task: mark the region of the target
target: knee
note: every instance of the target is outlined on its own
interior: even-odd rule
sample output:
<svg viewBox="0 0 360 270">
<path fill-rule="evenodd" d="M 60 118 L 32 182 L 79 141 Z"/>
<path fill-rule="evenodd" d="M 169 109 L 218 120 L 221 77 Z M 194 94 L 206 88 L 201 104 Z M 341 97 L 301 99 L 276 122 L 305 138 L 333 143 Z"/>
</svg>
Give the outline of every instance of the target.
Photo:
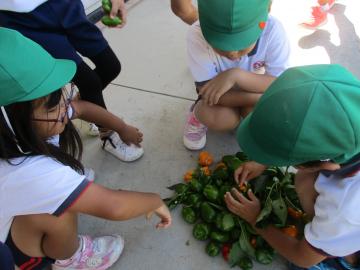
<svg viewBox="0 0 360 270">
<path fill-rule="evenodd" d="M 108 64 L 107 75 L 108 73 L 108 79 L 110 83 L 113 80 L 120 74 L 121 70 L 121 64 L 118 58 L 116 57 L 114 57 Z"/>
</svg>

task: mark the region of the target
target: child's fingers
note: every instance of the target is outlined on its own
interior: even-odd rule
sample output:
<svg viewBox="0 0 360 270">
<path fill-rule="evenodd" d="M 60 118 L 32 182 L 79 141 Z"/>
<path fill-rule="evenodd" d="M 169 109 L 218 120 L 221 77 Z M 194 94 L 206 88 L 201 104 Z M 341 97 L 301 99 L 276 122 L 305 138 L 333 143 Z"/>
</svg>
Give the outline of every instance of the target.
<svg viewBox="0 0 360 270">
<path fill-rule="evenodd" d="M 257 201 L 258 199 L 252 191 L 250 188 L 248 191 L 248 195 L 252 202 L 253 201 Z"/>
<path fill-rule="evenodd" d="M 245 170 L 246 171 L 243 171 L 240 177 L 240 182 L 239 180 L 240 184 L 239 182 L 240 185 L 244 183 L 247 179 L 249 175 L 249 171 Z"/>
<path fill-rule="evenodd" d="M 243 166 L 239 167 L 236 171 L 235 169 L 234 175 L 234 178 L 236 182 L 236 183 L 240 184 L 239 181 L 239 177 L 242 173 L 243 169 Z"/>
</svg>

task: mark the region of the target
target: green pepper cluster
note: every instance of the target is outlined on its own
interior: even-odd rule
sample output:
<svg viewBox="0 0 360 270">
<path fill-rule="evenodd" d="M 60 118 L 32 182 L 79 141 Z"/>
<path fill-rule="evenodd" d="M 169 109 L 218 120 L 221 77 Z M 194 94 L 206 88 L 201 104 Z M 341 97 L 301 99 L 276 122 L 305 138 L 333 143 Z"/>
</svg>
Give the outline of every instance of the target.
<svg viewBox="0 0 360 270">
<path fill-rule="evenodd" d="M 102 7 L 106 15 L 103 16 L 101 20 L 102 23 L 110 27 L 114 27 L 119 25 L 122 23 L 122 19 L 120 17 L 116 16 L 112 18 L 108 15 L 110 14 L 112 8 L 112 4 L 110 0 L 102 0 Z"/>
<path fill-rule="evenodd" d="M 225 192 L 231 192 L 232 187 L 238 188 L 233 176 L 235 170 L 249 159 L 244 153 L 240 152 L 235 155 L 228 155 L 221 158 L 224 165 L 216 167 L 211 175 L 205 175 L 200 166 L 195 170 L 190 181 L 186 183 L 180 183 L 167 188 L 176 192 L 173 197 L 164 200 L 170 209 L 175 209 L 179 204 L 183 206 L 181 213 L 185 222 L 193 225 L 193 237 L 198 240 L 207 242 L 205 250 L 209 256 L 214 257 L 221 253 L 231 266 L 237 266 L 245 270 L 253 268 L 253 261 L 263 264 L 270 264 L 274 258 L 274 251 L 256 232 L 248 223 L 232 213 L 227 209 L 224 199 Z M 247 187 L 241 190 L 245 196 L 250 187 L 262 204 L 262 210 L 257 220 L 257 227 L 264 227 L 271 223 L 280 228 L 284 227 L 296 221 L 287 215 L 287 208 L 301 209 L 294 187 L 294 174 L 276 167 L 270 167 L 261 176 L 250 181 Z M 230 253 L 225 251 L 225 247 L 229 248 L 230 244 Z"/>
</svg>

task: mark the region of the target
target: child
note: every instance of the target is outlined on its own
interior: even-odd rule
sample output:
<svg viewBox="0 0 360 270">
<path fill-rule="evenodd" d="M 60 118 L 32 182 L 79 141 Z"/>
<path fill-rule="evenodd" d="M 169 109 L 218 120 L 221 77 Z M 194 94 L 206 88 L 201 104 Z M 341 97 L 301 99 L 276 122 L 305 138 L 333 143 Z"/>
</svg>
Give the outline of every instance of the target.
<svg viewBox="0 0 360 270">
<path fill-rule="evenodd" d="M 99 106 L 83 101 L 70 101 L 61 89 L 75 74 L 76 66 L 72 61 L 54 59 L 37 44 L 13 30 L 0 27 L 0 104 L 1 108 L 0 121 L 0 238 L 11 250 L 16 265 L 22 269 L 31 270 L 40 269 L 53 262 L 53 269 L 107 269 L 119 258 L 124 244 L 123 239 L 117 235 L 106 236 L 95 238 L 77 234 L 77 214 L 82 213 L 113 220 L 126 220 L 142 215 L 155 213 L 162 220 L 157 224 L 157 228 L 167 228 L 171 223 L 171 215 L 158 194 L 108 189 L 87 180 L 83 174 L 83 166 L 78 159 L 81 154 L 81 140 L 68 117 L 81 115 L 84 120 L 93 120 L 98 123 L 112 128 L 122 124 L 120 120 Z M 60 146 L 55 145 L 47 139 L 60 134 Z"/>
<path fill-rule="evenodd" d="M 227 1 L 207 0 L 198 0 L 199 14 L 199 23 L 194 23 L 189 30 L 187 43 L 189 67 L 193 75 L 199 96 L 199 101 L 192 105 L 186 123 L 183 136 L 184 146 L 191 150 L 198 150 L 205 146 L 207 128 L 220 131 L 231 130 L 237 127 L 241 120 L 252 108 L 265 90 L 277 76 L 281 74 L 289 65 L 290 46 L 283 28 L 280 22 L 268 14 L 271 2 L 267 0 L 231 0 Z"/>
<path fill-rule="evenodd" d="M 329 11 L 333 6 L 335 4 L 335 0 L 318 0 L 318 2 L 319 6 L 312 7 L 311 18 L 310 20 L 301 24 L 304 27 L 312 29 L 315 29 L 323 25 L 327 22 L 327 15 Z"/>
<path fill-rule="evenodd" d="M 198 13 L 196 7 L 193 5 L 191 0 L 171 0 L 171 8 L 175 15 L 176 15 L 186 23 L 190 25 L 191 25 L 196 21 L 198 20 Z"/>
<path fill-rule="evenodd" d="M 121 68 L 120 63 L 99 29 L 87 19 L 81 0 L 38 0 L 34 1 L 20 0 L 1 0 L 0 5 L 0 26 L 17 30 L 43 47 L 55 58 L 68 59 L 75 61 L 78 67 L 73 81 L 78 88 L 82 99 L 98 105 L 106 109 L 105 103 L 102 92 L 110 82 L 118 76 Z M 137 128 L 128 125 L 125 131 L 126 137 L 119 137 L 117 133 L 99 125 L 100 137 L 103 142 L 103 149 L 107 151 L 123 161 L 133 161 L 143 156 L 143 150 L 140 145 L 142 134 Z M 111 16 L 120 14 L 125 24 L 126 14 L 124 0 L 112 0 L 112 7 Z M 78 54 L 89 58 L 95 65 L 95 69 L 91 69 Z M 96 126 L 90 124 L 90 132 L 97 131 Z"/>
<path fill-rule="evenodd" d="M 298 170 L 295 178 L 297 191 L 303 208 L 312 220 L 304 228 L 304 238 L 296 239 L 287 236 L 274 226 L 269 226 L 263 229 L 256 228 L 255 223 L 261 209 L 259 201 L 250 190 L 248 200 L 233 189 L 233 195 L 227 192 L 225 199 L 229 210 L 248 221 L 260 235 L 280 254 L 292 263 L 302 268 L 292 267 L 292 269 L 360 269 L 356 254 L 360 249 L 360 213 L 358 209 L 360 201 L 360 82 L 344 68 L 338 65 L 314 65 L 294 68 L 287 70 L 272 84 L 259 101 L 254 110 L 242 123 L 237 132 L 239 145 L 251 159 L 262 164 L 280 166 L 295 166 Z"/>
</svg>

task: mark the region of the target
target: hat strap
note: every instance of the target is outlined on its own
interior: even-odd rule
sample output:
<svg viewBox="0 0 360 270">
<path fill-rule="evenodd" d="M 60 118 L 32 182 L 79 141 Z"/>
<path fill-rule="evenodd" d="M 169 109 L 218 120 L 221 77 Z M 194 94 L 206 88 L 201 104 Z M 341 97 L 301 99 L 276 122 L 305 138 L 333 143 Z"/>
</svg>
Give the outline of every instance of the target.
<svg viewBox="0 0 360 270">
<path fill-rule="evenodd" d="M 29 154 L 32 152 L 24 152 L 19 144 L 19 142 L 16 137 L 16 135 L 12 126 L 9 119 L 5 109 L 2 105 L 1 107 L 1 110 L 5 120 L 8 126 L 12 132 L 13 133 L 15 142 L 18 149 L 21 153 L 27 155 L 25 154 Z"/>
</svg>

